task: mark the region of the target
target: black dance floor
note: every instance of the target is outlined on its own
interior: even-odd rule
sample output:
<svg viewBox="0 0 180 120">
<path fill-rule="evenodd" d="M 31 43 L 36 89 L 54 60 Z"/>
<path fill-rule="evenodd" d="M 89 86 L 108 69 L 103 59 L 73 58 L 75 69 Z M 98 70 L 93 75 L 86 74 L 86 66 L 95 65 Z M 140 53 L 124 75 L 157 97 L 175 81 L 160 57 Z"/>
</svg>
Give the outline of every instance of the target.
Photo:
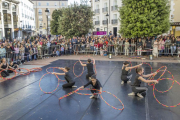
<svg viewBox="0 0 180 120">
<path fill-rule="evenodd" d="M 94 99 L 90 99 L 89 96 L 85 96 L 74 94 L 59 101 L 58 98 L 63 96 L 72 91 L 76 88 L 70 89 L 63 89 L 62 86 L 65 82 L 61 82 L 57 90 L 51 94 L 45 94 L 40 90 L 39 85 L 39 80 L 46 72 L 46 68 L 51 67 L 65 67 L 67 66 L 71 68 L 71 74 L 76 82 L 76 86 L 80 87 L 81 86 L 88 82 L 85 77 L 87 71 L 85 67 L 84 72 L 80 78 L 76 78 L 72 72 L 73 66 L 76 61 L 72 60 L 58 60 L 43 68 L 42 72 L 32 73 L 26 76 L 20 76 L 10 80 L 0 83 L 0 120 L 180 120 L 180 106 L 173 108 L 168 108 L 161 105 L 154 99 L 152 90 L 152 86 L 148 86 L 147 94 L 145 98 L 141 99 L 135 97 L 131 97 L 127 95 L 131 92 L 131 86 L 127 84 L 128 85 L 121 85 L 121 79 L 120 81 L 122 62 L 102 61 L 96 61 L 97 73 L 97 78 L 101 83 L 103 87 L 103 90 L 108 91 L 113 94 L 120 98 L 124 105 L 124 110 L 122 111 L 116 110 L 110 107 L 100 98 L 96 100 Z M 165 93 L 161 93 L 155 92 L 156 95 L 159 101 L 170 106 L 180 103 L 180 86 L 175 83 L 170 91 Z M 53 75 L 45 75 L 41 82 L 41 86 L 43 90 L 48 92 L 53 91 L 56 87 L 58 82 L 57 78 Z M 167 66 L 168 70 L 174 75 L 175 79 L 179 82 L 180 74 L 179 75 L 180 68 L 179 64 L 154 63 L 150 63 L 153 68 L 153 73 L 162 66 Z M 121 103 L 115 98 L 111 95 L 106 93 L 102 93 L 103 98 L 110 104 L 118 108 L 122 108 Z M 171 80 L 164 80 L 155 86 L 157 89 L 162 91 L 166 90 L 171 86 L 172 82 Z M 78 63 L 75 67 L 75 72 L 78 76 L 82 72 L 82 68 Z M 146 74 L 151 73 L 150 69 L 147 65 L 143 65 Z M 163 78 L 169 78 L 172 76 L 166 72 Z M 135 70 L 130 71 L 133 75 L 132 82 L 134 81 L 135 74 Z M 156 77 L 156 79 L 160 77 L 161 71 Z M 90 91 L 79 91 L 85 93 L 90 93 Z M 64 76 L 59 76 L 60 79 L 64 80 Z M 133 66 L 140 63 L 133 62 Z M 63 72 L 59 70 L 55 70 L 55 72 Z M 48 69 L 51 71 L 53 69 Z M 144 86 L 147 86 L 145 83 Z"/>
</svg>

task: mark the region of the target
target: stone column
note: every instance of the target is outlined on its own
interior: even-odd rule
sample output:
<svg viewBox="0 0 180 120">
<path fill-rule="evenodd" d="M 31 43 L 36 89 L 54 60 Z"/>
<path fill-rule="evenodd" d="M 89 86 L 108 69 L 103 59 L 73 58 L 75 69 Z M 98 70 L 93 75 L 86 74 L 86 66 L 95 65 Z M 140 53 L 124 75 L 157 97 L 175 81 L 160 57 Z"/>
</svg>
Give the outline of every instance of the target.
<svg viewBox="0 0 180 120">
<path fill-rule="evenodd" d="M 2 26 L 2 32 L 3 34 L 2 35 L 4 41 L 5 35 L 4 22 L 4 18 L 2 5 L 3 2 L 1 2 L 1 18 L 2 24 L 1 22 Z"/>
<path fill-rule="evenodd" d="M 12 31 L 12 36 L 11 34 L 12 37 L 12 41 L 14 38 L 14 27 L 13 18 L 12 5 L 13 5 L 11 1 L 10 3 L 10 7 L 11 19 Z"/>
</svg>

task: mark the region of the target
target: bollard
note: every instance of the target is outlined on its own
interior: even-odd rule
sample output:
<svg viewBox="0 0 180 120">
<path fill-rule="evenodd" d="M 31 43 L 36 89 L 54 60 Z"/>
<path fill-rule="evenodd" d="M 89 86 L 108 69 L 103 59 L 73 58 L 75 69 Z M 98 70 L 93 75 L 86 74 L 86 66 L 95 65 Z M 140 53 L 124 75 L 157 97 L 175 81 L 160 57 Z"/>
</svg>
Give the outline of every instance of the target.
<svg viewBox="0 0 180 120">
<path fill-rule="evenodd" d="M 108 58 L 109 57 L 110 60 L 112 58 L 112 54 L 109 54 Z"/>
</svg>

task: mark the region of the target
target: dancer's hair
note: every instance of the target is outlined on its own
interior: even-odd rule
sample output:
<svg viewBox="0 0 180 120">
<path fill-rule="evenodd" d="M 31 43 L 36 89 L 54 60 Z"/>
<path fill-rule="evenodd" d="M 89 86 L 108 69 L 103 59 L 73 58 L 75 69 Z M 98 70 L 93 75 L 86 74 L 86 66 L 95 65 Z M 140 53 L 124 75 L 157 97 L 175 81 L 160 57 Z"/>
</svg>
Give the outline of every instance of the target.
<svg viewBox="0 0 180 120">
<path fill-rule="evenodd" d="M 129 63 L 130 62 L 126 61 L 122 64 L 126 65 L 129 64 Z"/>
<path fill-rule="evenodd" d="M 140 73 L 138 72 L 142 71 L 143 68 L 141 67 L 137 67 L 136 69 L 136 73 Z"/>
<path fill-rule="evenodd" d="M 68 72 L 70 69 L 69 67 L 65 67 L 65 68 Z"/>
<path fill-rule="evenodd" d="M 89 64 L 91 61 L 91 59 L 88 59 Z"/>
</svg>

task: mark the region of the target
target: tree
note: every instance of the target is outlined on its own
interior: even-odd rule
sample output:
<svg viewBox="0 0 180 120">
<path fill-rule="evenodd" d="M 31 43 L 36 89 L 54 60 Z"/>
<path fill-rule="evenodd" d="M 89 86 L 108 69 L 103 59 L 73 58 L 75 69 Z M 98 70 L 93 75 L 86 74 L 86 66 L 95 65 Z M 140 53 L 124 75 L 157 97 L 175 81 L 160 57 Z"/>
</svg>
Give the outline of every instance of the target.
<svg viewBox="0 0 180 120">
<path fill-rule="evenodd" d="M 120 20 L 121 24 L 119 32 L 122 36 L 127 37 L 145 37 L 150 36 L 148 37 L 154 36 L 167 32 L 170 28 L 170 20 L 169 22 L 170 8 L 169 1 L 167 0 L 122 0 L 123 5 L 120 9 L 119 11 L 120 13 Z"/>
<path fill-rule="evenodd" d="M 58 32 L 62 34 L 62 35 L 67 37 L 67 38 L 75 36 L 79 36 L 86 35 L 89 31 L 89 30 L 93 28 L 93 22 L 92 18 L 94 14 L 93 13 L 91 10 L 91 8 L 85 5 L 79 5 L 75 3 L 73 3 L 75 4 L 68 7 L 69 8 L 64 8 L 62 11 L 62 15 L 63 16 L 59 17 L 58 24 L 59 24 L 58 28 Z"/>
<path fill-rule="evenodd" d="M 62 14 L 62 9 L 57 10 L 57 9 L 53 11 L 52 15 L 52 19 L 50 23 L 51 30 L 51 34 L 56 35 L 61 34 L 59 33 L 58 32 L 58 27 L 59 25 L 58 20 L 60 16 L 61 18 Z"/>
</svg>

